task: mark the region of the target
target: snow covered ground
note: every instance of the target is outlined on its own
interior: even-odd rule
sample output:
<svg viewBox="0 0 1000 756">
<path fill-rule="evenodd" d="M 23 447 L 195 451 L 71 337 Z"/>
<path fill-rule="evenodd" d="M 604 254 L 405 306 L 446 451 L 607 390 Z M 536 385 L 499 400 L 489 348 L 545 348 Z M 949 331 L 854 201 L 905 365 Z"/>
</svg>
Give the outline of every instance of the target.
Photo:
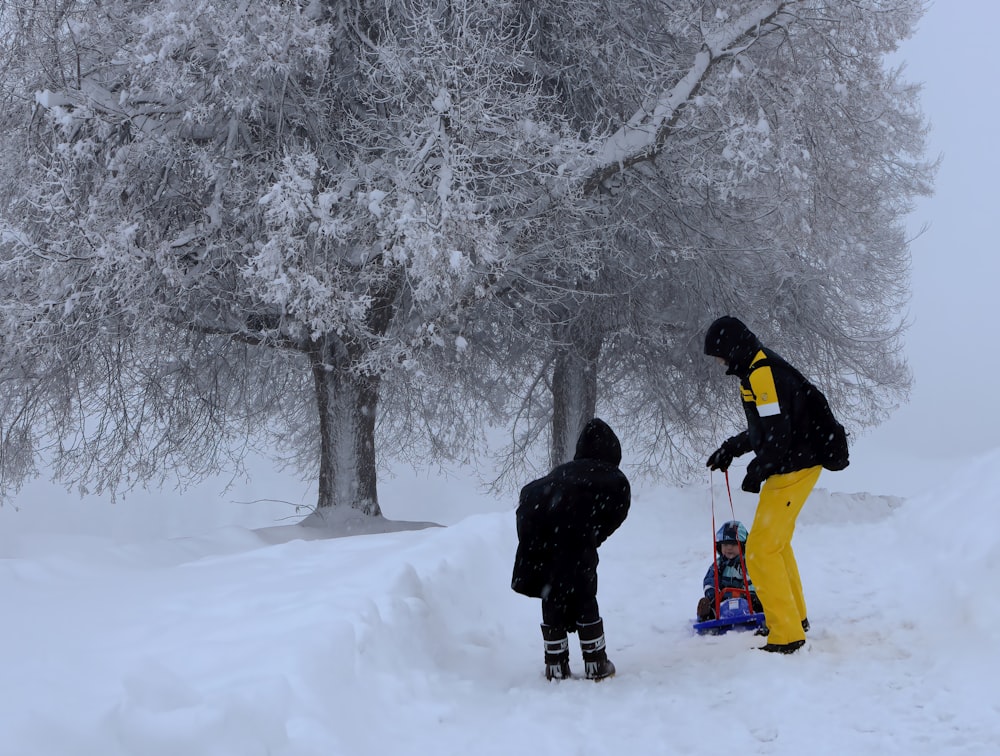
<svg viewBox="0 0 1000 756">
<path fill-rule="evenodd" d="M 186 498 L 148 508 L 35 500 L 0 510 L 0 671 L 0 753 L 21 756 L 276 756 L 509 754 L 994 754 L 1000 741 L 1000 603 L 991 595 L 987 578 L 1000 556 L 996 494 L 1000 481 L 1000 450 L 971 460 L 933 490 L 907 498 L 837 491 L 837 474 L 825 473 L 799 520 L 795 542 L 813 625 L 803 652 L 783 658 L 753 650 L 762 641 L 746 632 L 699 638 L 689 627 L 711 553 L 711 508 L 720 519 L 730 514 L 722 479 L 691 488 L 637 487 L 629 519 L 601 550 L 600 598 L 616 678 L 597 684 L 582 679 L 548 683 L 542 677 L 539 603 L 509 591 L 515 540 L 513 502 L 489 500 L 461 479 L 447 482 L 446 494 L 407 494 L 424 488 L 405 479 L 383 491 L 386 514 L 397 519 L 452 519 L 463 500 L 473 514 L 444 527 L 331 539 L 305 539 L 300 528 L 279 521 L 284 509 Z M 751 522 L 755 498 L 735 490 L 736 516 Z M 578 647 L 571 637 L 574 671 L 583 671 Z"/>
</svg>

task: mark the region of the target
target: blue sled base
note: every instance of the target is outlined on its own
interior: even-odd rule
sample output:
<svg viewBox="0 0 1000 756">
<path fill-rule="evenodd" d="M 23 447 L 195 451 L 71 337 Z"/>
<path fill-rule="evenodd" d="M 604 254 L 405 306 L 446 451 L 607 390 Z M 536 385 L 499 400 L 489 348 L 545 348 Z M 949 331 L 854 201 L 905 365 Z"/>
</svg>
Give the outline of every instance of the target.
<svg viewBox="0 0 1000 756">
<path fill-rule="evenodd" d="M 722 634 L 731 629 L 740 630 L 756 629 L 765 626 L 765 613 L 752 612 L 746 598 L 729 598 L 720 603 L 719 619 L 707 620 L 693 623 L 693 628 L 699 634 Z"/>
<path fill-rule="evenodd" d="M 761 613 L 751 613 L 746 615 L 709 620 L 694 623 L 693 628 L 699 634 L 721 634 L 731 630 L 745 631 L 759 628 L 765 626 L 765 615 Z"/>
</svg>

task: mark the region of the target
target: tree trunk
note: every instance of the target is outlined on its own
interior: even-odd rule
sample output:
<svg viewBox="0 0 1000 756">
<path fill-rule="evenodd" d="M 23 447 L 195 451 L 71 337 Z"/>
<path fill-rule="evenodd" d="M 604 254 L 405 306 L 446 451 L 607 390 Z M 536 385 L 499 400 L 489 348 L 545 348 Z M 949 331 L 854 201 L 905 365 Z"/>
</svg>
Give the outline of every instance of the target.
<svg viewBox="0 0 1000 756">
<path fill-rule="evenodd" d="M 377 488 L 375 429 L 381 380 L 380 375 L 360 374 L 350 369 L 366 351 L 364 342 L 346 342 L 334 335 L 329 335 L 310 351 L 320 425 L 321 453 L 317 512 L 324 512 L 335 506 L 348 506 L 372 517 L 381 517 Z M 394 301 L 401 285 L 401 276 L 397 270 L 372 291 L 372 303 L 367 319 L 368 332 L 377 335 L 385 335 L 394 314 Z"/>
<path fill-rule="evenodd" d="M 338 358 L 325 359 L 327 350 L 320 349 L 312 354 L 312 367 L 319 415 L 321 448 L 318 501 L 319 511 L 335 506 L 348 506 L 371 516 L 381 516 L 377 493 L 375 441 L 374 435 L 379 385 L 379 377 L 356 375 Z"/>
<path fill-rule="evenodd" d="M 553 467 L 573 458 L 578 437 L 584 426 L 595 415 L 597 394 L 598 362 L 603 340 L 599 335 L 571 333 L 570 343 L 557 354 L 552 377 L 553 414 L 550 462 Z"/>
</svg>

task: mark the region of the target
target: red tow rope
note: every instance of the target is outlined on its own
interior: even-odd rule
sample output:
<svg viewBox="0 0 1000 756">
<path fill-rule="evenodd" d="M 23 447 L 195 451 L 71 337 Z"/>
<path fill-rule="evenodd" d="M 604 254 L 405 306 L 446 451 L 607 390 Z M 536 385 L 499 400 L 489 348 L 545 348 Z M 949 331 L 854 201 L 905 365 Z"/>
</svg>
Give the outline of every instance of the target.
<svg viewBox="0 0 1000 756">
<path fill-rule="evenodd" d="M 714 487 L 712 483 L 712 477 L 710 471 L 710 485 L 712 516 L 712 542 L 713 568 L 715 595 L 715 617 L 719 619 L 721 612 L 721 595 L 719 584 L 718 554 L 715 540 L 716 528 L 714 509 Z M 739 541 L 737 532 L 737 544 L 742 572 L 745 594 L 749 610 L 753 611 L 752 601 L 743 546 Z M 726 485 L 733 521 L 736 521 L 735 512 L 727 468 L 724 472 Z"/>
<path fill-rule="evenodd" d="M 719 581 L 719 573 L 715 537 L 716 529 L 714 509 L 714 486 L 712 480 L 712 475 L 710 470 L 711 518 L 712 516 L 712 548 L 714 591 L 715 617 L 717 620 L 720 616 L 721 604 L 721 599 Z M 728 488 L 728 473 L 726 472 L 727 490 Z"/>
</svg>

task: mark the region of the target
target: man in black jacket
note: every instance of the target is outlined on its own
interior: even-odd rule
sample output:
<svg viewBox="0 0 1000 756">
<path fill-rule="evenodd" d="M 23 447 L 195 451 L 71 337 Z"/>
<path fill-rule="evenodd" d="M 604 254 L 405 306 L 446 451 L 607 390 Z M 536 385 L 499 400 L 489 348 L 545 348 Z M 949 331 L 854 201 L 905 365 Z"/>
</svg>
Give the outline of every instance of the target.
<svg viewBox="0 0 1000 756">
<path fill-rule="evenodd" d="M 768 617 L 769 641 L 761 650 L 790 654 L 805 644 L 805 631 L 808 627 L 806 606 L 797 564 L 791 543 L 797 517 L 818 479 L 829 442 L 820 408 L 828 408 L 824 397 L 819 405 L 820 393 L 802 375 L 772 350 L 765 348 L 745 324 L 734 317 L 717 318 L 706 334 L 704 351 L 726 365 L 728 374 L 739 377 L 748 429 L 728 439 L 708 458 L 708 468 L 726 471 L 734 457 L 753 451 L 756 457 L 749 463 L 742 487 L 744 491 L 761 494 L 746 546 L 746 566 Z"/>
<path fill-rule="evenodd" d="M 568 642 L 568 633 L 579 632 L 587 679 L 599 680 L 612 676 L 616 669 L 607 656 L 603 625 L 597 601 L 598 547 L 625 521 L 630 505 L 630 483 L 618 466 L 621 460 L 621 445 L 613 430 L 602 420 L 595 418 L 587 423 L 578 440 L 574 459 L 556 467 L 547 475 L 528 484 L 521 490 L 516 517 L 519 542 L 512 577 L 512 590 L 542 600 L 542 633 L 545 646 L 546 679 L 561 679 L 570 677 Z"/>
</svg>

